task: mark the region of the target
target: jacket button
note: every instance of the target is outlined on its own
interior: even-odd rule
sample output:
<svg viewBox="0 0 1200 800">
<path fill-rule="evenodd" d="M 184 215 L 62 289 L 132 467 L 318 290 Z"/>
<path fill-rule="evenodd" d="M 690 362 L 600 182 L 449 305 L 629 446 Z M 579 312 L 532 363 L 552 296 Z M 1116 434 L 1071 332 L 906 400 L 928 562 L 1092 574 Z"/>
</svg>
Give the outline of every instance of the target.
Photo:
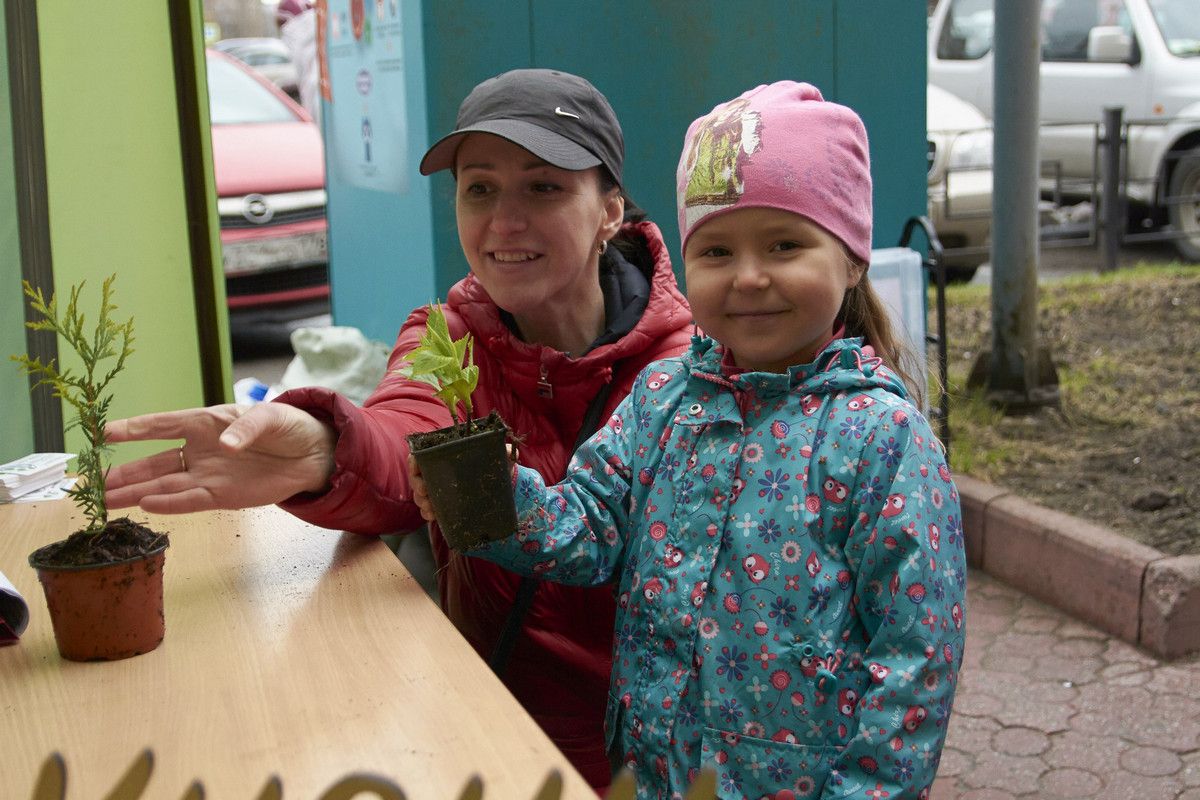
<svg viewBox="0 0 1200 800">
<path fill-rule="evenodd" d="M 703 406 L 699 403 L 693 403 L 689 408 L 689 414 L 693 416 L 700 416 L 703 412 Z"/>
</svg>

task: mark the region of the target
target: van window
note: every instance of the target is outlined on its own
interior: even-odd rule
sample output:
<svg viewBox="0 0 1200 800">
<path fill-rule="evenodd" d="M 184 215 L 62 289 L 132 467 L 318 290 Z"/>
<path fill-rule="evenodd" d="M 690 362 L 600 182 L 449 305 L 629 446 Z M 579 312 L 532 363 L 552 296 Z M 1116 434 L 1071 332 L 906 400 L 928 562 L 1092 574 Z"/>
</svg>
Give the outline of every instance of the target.
<svg viewBox="0 0 1200 800">
<path fill-rule="evenodd" d="M 1170 51 L 1173 55 L 1181 57 L 1194 57 L 1200 55 L 1200 14 L 1197 14 L 1195 3 L 1184 0 L 1153 0 L 1150 4 L 1157 24 Z"/>
<path fill-rule="evenodd" d="M 1047 0 L 1043 7 L 1042 18 L 1042 60 L 1047 61 L 1067 61 L 1082 62 L 1088 60 L 1088 41 L 1091 30 L 1098 26 L 1119 26 L 1132 37 L 1132 27 L 1123 0 Z"/>
<path fill-rule="evenodd" d="M 937 46 L 937 55 L 939 59 L 956 60 L 972 60 L 981 58 L 992 49 L 994 23 L 993 8 L 993 0 L 954 0 L 949 9 L 942 28 Z"/>
</svg>

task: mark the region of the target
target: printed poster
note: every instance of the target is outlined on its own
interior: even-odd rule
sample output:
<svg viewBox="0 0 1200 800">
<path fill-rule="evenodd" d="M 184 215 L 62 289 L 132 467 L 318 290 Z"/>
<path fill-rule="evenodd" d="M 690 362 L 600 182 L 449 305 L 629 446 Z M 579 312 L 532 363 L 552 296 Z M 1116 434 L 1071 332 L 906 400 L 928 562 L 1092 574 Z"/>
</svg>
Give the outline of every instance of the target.
<svg viewBox="0 0 1200 800">
<path fill-rule="evenodd" d="M 322 88 L 330 113 L 326 122 L 327 150 L 332 173 L 341 181 L 358 187 L 388 192 L 405 192 L 408 187 L 406 100 L 401 0 L 326 0 L 323 24 L 326 81 Z"/>
</svg>

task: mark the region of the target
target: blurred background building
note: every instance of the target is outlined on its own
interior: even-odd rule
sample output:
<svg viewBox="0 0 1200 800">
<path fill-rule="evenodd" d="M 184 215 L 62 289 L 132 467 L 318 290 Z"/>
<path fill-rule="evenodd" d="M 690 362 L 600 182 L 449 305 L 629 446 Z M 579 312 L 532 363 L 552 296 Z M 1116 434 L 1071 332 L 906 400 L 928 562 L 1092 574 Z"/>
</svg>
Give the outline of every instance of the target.
<svg viewBox="0 0 1200 800">
<path fill-rule="evenodd" d="M 205 29 L 205 41 L 208 45 L 220 39 L 244 37 L 278 36 L 278 29 L 275 23 L 275 7 L 277 3 L 272 0 L 266 3 L 255 0 L 202 0 Z"/>
</svg>

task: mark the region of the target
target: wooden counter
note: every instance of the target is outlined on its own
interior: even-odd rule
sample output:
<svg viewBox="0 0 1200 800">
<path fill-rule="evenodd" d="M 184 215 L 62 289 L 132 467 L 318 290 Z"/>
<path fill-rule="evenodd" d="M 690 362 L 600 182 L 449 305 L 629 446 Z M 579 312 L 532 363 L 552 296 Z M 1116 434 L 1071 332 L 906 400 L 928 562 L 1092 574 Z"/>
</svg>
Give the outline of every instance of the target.
<svg viewBox="0 0 1200 800">
<path fill-rule="evenodd" d="M 165 568 L 166 637 L 156 651 L 118 662 L 73 664 L 59 658 L 40 585 L 26 558 L 31 551 L 82 526 L 68 500 L 47 503 L 0 505 L 0 568 L 30 603 L 30 623 L 19 644 L 0 649 L 0 797 L 28 799 L 43 760 L 56 749 L 67 762 L 67 799 L 84 800 L 104 796 L 142 749 L 152 748 L 156 765 L 143 797 L 179 797 L 198 779 L 212 799 L 241 800 L 256 797 L 271 775 L 281 778 L 284 800 L 314 800 L 349 773 L 372 773 L 392 779 L 413 800 L 454 799 L 473 773 L 483 777 L 485 798 L 532 798 L 552 767 L 563 773 L 565 798 L 596 796 L 380 541 L 308 526 L 274 507 L 165 517 L 135 512 L 132 517 L 171 537 Z"/>
</svg>

